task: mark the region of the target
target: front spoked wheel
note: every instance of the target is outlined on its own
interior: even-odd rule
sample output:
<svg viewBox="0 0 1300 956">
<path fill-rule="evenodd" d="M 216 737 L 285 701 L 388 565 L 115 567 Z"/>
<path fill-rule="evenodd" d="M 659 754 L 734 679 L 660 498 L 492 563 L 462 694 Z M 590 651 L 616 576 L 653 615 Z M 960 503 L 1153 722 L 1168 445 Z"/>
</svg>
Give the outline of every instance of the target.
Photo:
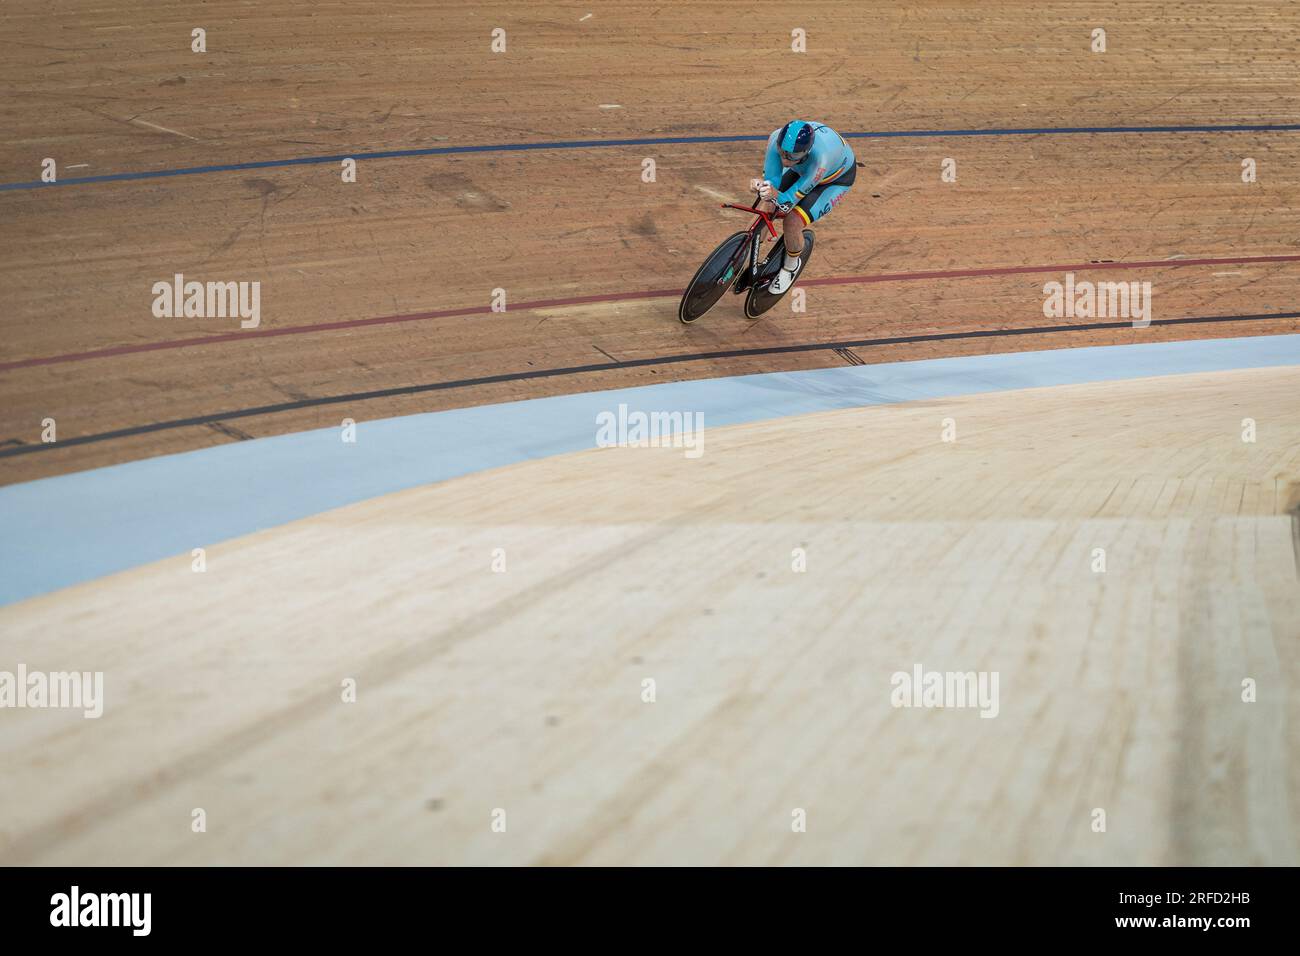
<svg viewBox="0 0 1300 956">
<path fill-rule="evenodd" d="M 745 232 L 738 232 L 725 239 L 706 259 L 686 288 L 679 306 L 679 320 L 686 324 L 692 323 L 705 314 L 720 299 L 735 280 L 739 271 L 744 265 L 744 252 L 749 235 Z"/>
<path fill-rule="evenodd" d="M 761 266 L 759 278 L 750 291 L 745 302 L 745 314 L 750 319 L 756 319 L 769 310 L 791 290 L 779 295 L 768 292 L 770 283 L 780 269 L 785 253 L 784 237 L 780 237 L 776 242 Z M 804 229 L 804 246 L 800 257 L 803 263 L 796 281 L 803 276 L 807 269 L 814 245 L 814 234 L 812 230 Z"/>
</svg>

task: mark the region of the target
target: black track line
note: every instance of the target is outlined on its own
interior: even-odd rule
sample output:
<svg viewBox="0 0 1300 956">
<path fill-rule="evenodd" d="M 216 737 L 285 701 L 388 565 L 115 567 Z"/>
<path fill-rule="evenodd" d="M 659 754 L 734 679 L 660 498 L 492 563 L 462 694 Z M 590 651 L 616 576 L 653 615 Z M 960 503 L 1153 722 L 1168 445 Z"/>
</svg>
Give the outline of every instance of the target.
<svg viewBox="0 0 1300 956">
<path fill-rule="evenodd" d="M 49 451 L 64 447 L 104 442 L 133 436 L 302 409 L 485 385 L 641 367 L 752 356 L 772 355 L 941 341 L 1133 328 L 1131 321 L 1039 327 L 976 330 L 718 351 L 653 357 L 558 368 L 542 369 L 305 399 L 153 423 L 43 443 L 0 448 L 0 458 Z M 1274 321 L 1300 318 L 1300 311 L 1268 314 L 1191 317 L 1151 321 L 1150 326 L 1171 326 L 1256 321 Z"/>
</svg>

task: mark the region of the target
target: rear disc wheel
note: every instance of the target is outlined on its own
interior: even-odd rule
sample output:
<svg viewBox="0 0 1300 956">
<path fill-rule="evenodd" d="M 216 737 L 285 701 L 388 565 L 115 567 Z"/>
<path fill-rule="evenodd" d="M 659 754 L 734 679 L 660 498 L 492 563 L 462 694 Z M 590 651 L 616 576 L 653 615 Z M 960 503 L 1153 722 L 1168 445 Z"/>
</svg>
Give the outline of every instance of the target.
<svg viewBox="0 0 1300 956">
<path fill-rule="evenodd" d="M 751 289 L 745 301 L 745 314 L 751 320 L 756 319 L 769 310 L 788 293 L 790 289 L 778 296 L 768 291 L 769 284 L 781 267 L 785 253 L 784 236 L 777 240 L 760 268 L 759 279 Z M 804 229 L 804 246 L 800 256 L 803 264 L 796 279 L 796 283 L 806 270 L 813 250 L 814 234 L 812 230 Z"/>
</svg>

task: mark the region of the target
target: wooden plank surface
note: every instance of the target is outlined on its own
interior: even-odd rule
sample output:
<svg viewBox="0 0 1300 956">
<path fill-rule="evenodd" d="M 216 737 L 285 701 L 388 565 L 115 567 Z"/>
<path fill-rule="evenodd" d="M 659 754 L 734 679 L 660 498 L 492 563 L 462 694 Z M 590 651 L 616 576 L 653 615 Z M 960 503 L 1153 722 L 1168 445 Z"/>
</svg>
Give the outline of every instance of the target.
<svg viewBox="0 0 1300 956">
<path fill-rule="evenodd" d="M 745 220 L 716 207 L 720 197 L 741 198 L 762 146 L 751 142 L 396 158 L 361 162 L 357 183 L 343 183 L 336 163 L 0 192 L 0 365 L 240 332 L 233 320 L 154 318 L 152 283 L 173 277 L 262 283 L 262 332 L 486 306 L 500 287 L 513 311 L 328 330 L 0 370 L 0 451 L 41 444 L 42 420 L 53 417 L 64 440 L 214 415 L 216 420 L 0 458 L 2 483 L 270 434 L 442 408 L 691 377 L 837 364 L 850 359 L 829 349 L 621 367 L 632 359 L 1041 326 L 1044 274 L 807 287 L 807 313 L 778 310 L 750 324 L 732 299 L 690 330 L 676 322 L 673 296 L 527 309 L 521 303 L 680 289 L 707 251 Z M 1292 2 L 936 3 L 897 7 L 833 1 L 793 13 L 787 5 L 611 2 L 594 6 L 393 2 L 372 4 L 110 2 L 67 9 L 24 0 L 5 4 L 2 180 L 32 182 L 49 156 L 65 178 L 400 149 L 673 136 L 763 135 L 794 113 L 810 113 L 845 131 L 1195 124 L 1290 124 L 1300 113 L 1294 67 L 1300 46 L 1300 6 Z M 863 167 L 850 197 L 823 223 L 809 280 L 1044 265 L 1300 254 L 1300 132 L 1245 132 L 854 140 Z M 1300 266 L 1295 261 L 1102 272 L 1096 278 L 1152 281 L 1157 319 L 1294 313 Z M 1296 331 L 1295 317 L 1246 322 L 892 344 L 856 350 L 868 363 L 994 350 Z M 322 405 L 320 399 L 494 376 L 499 382 Z M 614 368 L 538 380 L 509 375 L 605 363 Z M 236 419 L 221 415 L 282 403 L 295 407 Z M 792 29 L 807 30 L 807 53 L 789 52 Z M 190 51 L 192 28 L 207 29 L 208 52 Z M 1090 32 L 1108 30 L 1107 53 L 1090 52 Z M 1258 161 L 1258 182 L 1240 181 L 1244 157 Z M 957 183 L 939 181 L 944 158 L 957 160 Z M 507 52 L 490 52 L 493 28 L 506 29 Z M 645 158 L 657 161 L 656 182 L 641 181 Z"/>
<path fill-rule="evenodd" d="M 13 710 L 0 719 L 0 863 L 881 863 L 1297 864 L 1300 593 L 1296 533 L 1300 500 L 1300 424 L 1295 417 L 1296 367 L 1029 390 L 834 412 L 707 431 L 700 459 L 671 448 L 603 449 L 546 459 L 380 498 L 210 548 L 205 573 L 193 574 L 188 554 L 0 610 L 7 655 L 31 668 L 104 670 L 106 710 L 98 721 L 65 711 Z M 999 712 L 892 707 L 891 676 L 914 668 L 999 673 Z M 193 809 L 207 811 L 207 833 L 190 832 Z M 1256 420 L 1257 441 L 1242 442 L 1242 418 Z M 357 680 L 357 702 L 340 700 L 345 678 Z M 807 812 L 807 832 L 791 832 L 794 810 Z M 1242 702 L 1244 679 L 1256 681 L 1257 701 Z M 942 442 L 943 419 L 955 421 L 956 442 Z M 491 831 L 494 810 L 506 811 L 506 832 Z M 1094 810 L 1106 811 L 1106 832 L 1093 832 Z"/>
</svg>

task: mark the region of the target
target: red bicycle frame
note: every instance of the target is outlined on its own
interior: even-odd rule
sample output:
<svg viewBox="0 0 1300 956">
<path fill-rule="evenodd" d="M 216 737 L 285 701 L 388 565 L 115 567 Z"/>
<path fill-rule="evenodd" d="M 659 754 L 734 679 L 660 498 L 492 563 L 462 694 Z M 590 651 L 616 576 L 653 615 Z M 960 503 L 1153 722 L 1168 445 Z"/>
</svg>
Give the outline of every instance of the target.
<svg viewBox="0 0 1300 956">
<path fill-rule="evenodd" d="M 772 239 L 776 239 L 778 234 L 773 225 L 773 218 L 767 213 L 755 207 L 748 207 L 731 203 L 721 203 L 720 208 L 730 208 L 754 214 L 759 217 L 750 227 L 748 231 L 752 234 L 760 223 L 766 225 Z M 783 214 L 778 214 L 775 218 L 783 218 Z"/>
<path fill-rule="evenodd" d="M 738 268 L 744 259 L 748 260 L 748 273 L 750 282 L 757 282 L 760 267 L 759 256 L 762 239 L 759 229 L 760 225 L 766 226 L 771 239 L 778 239 L 778 233 L 773 224 L 774 219 L 783 218 L 783 212 L 772 215 L 754 206 L 747 206 L 731 203 L 720 203 L 721 208 L 731 208 L 753 214 L 757 217 L 747 230 L 746 249 L 743 254 L 739 249 L 733 263 Z M 761 200 L 757 194 L 754 201 L 756 205 Z M 738 285 L 736 291 L 740 291 L 742 286 Z"/>
<path fill-rule="evenodd" d="M 699 268 L 684 292 L 678 311 L 679 320 L 689 325 L 709 310 L 728 289 L 737 295 L 749 290 L 745 308 L 747 317 L 756 318 L 769 308 L 781 296 L 766 296 L 756 299 L 764 285 L 763 271 L 780 247 L 781 236 L 774 224 L 775 220 L 788 217 L 777 209 L 770 213 L 759 208 L 761 197 L 756 194 L 752 205 L 724 202 L 719 206 L 753 214 L 755 218 L 746 231 L 733 233 L 721 243 Z M 777 243 L 766 259 L 759 261 L 762 242 L 769 237 Z M 762 232 L 765 226 L 768 236 Z"/>
</svg>

